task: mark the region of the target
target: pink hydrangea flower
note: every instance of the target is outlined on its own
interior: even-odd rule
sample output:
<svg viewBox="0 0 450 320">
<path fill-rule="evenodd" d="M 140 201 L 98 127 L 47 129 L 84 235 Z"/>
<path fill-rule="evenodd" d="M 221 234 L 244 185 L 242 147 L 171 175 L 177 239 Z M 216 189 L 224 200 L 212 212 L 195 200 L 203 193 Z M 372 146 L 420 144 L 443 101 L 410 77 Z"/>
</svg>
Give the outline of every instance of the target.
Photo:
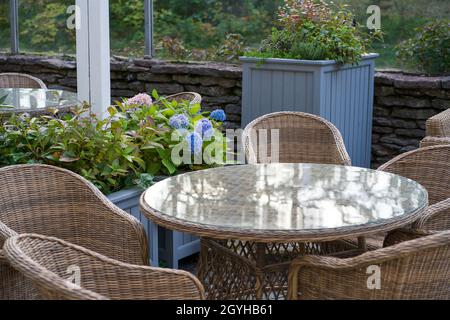
<svg viewBox="0 0 450 320">
<path fill-rule="evenodd" d="M 126 101 L 126 105 L 129 106 L 150 106 L 153 104 L 153 100 L 152 99 L 149 95 L 144 93 L 141 93 L 131 98 Z"/>
</svg>

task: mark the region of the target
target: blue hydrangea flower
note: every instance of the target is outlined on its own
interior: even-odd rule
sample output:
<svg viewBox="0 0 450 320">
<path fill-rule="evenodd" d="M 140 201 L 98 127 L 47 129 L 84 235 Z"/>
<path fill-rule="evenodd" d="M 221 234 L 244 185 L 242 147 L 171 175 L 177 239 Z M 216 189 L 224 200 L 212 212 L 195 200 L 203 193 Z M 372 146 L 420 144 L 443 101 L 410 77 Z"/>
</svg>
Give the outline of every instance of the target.
<svg viewBox="0 0 450 320">
<path fill-rule="evenodd" d="M 203 118 L 196 123 L 195 128 L 195 132 L 199 134 L 202 138 L 202 139 L 207 140 L 211 138 L 213 136 L 214 132 L 213 126 L 210 120 Z"/>
<path fill-rule="evenodd" d="M 186 115 L 180 114 L 179 115 L 175 115 L 170 118 L 169 123 L 170 126 L 175 129 L 185 129 L 189 127 L 189 120 Z"/>
<path fill-rule="evenodd" d="M 203 140 L 200 134 L 196 132 L 192 132 L 192 133 L 187 134 L 185 138 L 188 144 L 189 150 L 192 154 L 197 154 L 195 155 L 201 154 L 203 145 Z"/>
<path fill-rule="evenodd" d="M 210 118 L 217 121 L 222 122 L 226 121 L 226 114 L 223 109 L 218 109 L 216 110 L 215 110 L 210 114 Z"/>
</svg>

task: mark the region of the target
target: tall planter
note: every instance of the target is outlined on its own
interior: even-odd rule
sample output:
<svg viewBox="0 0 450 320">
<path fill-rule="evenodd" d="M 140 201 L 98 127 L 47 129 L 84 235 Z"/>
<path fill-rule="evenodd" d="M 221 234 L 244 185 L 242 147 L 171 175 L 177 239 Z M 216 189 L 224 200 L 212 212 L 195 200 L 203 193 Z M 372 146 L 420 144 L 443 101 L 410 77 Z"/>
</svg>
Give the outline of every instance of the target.
<svg viewBox="0 0 450 320">
<path fill-rule="evenodd" d="M 169 230 L 159 227 L 146 218 L 140 211 L 140 197 L 143 191 L 141 188 L 133 188 L 120 191 L 112 194 L 108 197 L 112 203 L 136 218 L 143 224 L 147 235 L 150 249 L 150 262 L 152 266 L 159 266 L 161 260 L 165 262 L 163 266 L 178 269 L 179 261 L 184 258 L 199 252 L 200 250 L 200 241 L 197 237 L 183 233 Z"/>
<path fill-rule="evenodd" d="M 363 57 L 362 61 L 357 65 L 342 65 L 330 60 L 317 61 L 285 59 L 265 59 L 246 57 L 240 58 L 243 65 L 243 94 L 242 125 L 245 126 L 258 117 L 269 113 L 281 111 L 295 111 L 311 113 L 322 117 L 332 122 L 342 133 L 345 143 L 354 165 L 362 167 L 370 167 L 374 86 L 375 60 L 379 55 L 371 54 Z"/>
</svg>

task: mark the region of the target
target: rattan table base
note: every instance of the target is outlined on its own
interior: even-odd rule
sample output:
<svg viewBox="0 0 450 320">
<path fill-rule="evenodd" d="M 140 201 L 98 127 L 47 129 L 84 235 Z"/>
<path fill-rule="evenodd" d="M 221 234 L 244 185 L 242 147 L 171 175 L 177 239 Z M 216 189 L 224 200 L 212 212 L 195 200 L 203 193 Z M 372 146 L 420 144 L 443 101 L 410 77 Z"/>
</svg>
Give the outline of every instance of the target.
<svg viewBox="0 0 450 320">
<path fill-rule="evenodd" d="M 309 254 L 320 255 L 330 255 L 344 257 L 359 254 L 365 248 L 358 248 L 344 241 L 338 241 L 323 243 L 258 243 L 233 240 L 223 241 L 201 238 L 201 253 L 199 263 L 198 277 L 205 287 L 207 300 L 287 300 L 288 280 L 288 272 L 291 261 L 301 255 Z"/>
</svg>

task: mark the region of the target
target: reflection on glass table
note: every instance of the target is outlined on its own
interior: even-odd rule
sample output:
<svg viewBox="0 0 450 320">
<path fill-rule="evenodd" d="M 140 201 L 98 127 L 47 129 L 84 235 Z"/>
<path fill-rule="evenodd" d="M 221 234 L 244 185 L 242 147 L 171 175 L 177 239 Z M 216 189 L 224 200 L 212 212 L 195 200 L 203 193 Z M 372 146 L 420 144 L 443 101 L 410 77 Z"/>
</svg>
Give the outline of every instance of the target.
<svg viewBox="0 0 450 320">
<path fill-rule="evenodd" d="M 67 111 L 79 104 L 76 93 L 63 90 L 41 89 L 17 88 L 0 88 L 0 113 L 44 113 L 55 109 L 61 112 Z"/>
</svg>

